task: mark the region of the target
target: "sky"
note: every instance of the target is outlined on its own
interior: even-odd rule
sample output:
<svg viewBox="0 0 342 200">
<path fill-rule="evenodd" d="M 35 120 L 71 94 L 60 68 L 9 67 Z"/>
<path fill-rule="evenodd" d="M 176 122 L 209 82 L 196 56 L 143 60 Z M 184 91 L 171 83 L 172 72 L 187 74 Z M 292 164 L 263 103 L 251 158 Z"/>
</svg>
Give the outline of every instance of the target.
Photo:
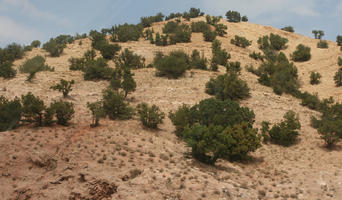
<svg viewBox="0 0 342 200">
<path fill-rule="evenodd" d="M 313 37 L 312 30 L 323 30 L 325 33 L 324 39 L 336 41 L 336 35 L 342 35 L 342 0 L 168 0 L 65 0 L 0 0 L 0 47 L 4 47 L 13 42 L 28 45 L 34 40 L 46 41 L 61 34 L 89 33 L 92 29 L 100 30 L 116 24 L 131 23 L 139 23 L 140 17 L 154 15 L 161 11 L 165 16 L 173 12 L 182 12 L 187 11 L 192 7 L 199 8 L 207 14 L 217 16 L 224 16 L 228 10 L 234 10 L 238 11 L 243 15 L 247 15 L 250 22 L 263 25 L 268 25 L 279 28 L 290 25 L 294 27 L 295 32 L 308 36 Z"/>
</svg>

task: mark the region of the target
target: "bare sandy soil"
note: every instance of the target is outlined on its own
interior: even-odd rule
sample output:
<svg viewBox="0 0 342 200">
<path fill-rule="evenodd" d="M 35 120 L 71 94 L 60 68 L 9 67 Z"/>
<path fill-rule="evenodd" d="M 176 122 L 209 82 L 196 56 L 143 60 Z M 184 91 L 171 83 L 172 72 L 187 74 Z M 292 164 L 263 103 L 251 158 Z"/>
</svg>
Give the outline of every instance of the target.
<svg viewBox="0 0 342 200">
<path fill-rule="evenodd" d="M 259 84 L 256 76 L 243 69 L 241 77 L 246 80 L 251 90 L 251 97 L 241 104 L 253 109 L 256 115 L 256 126 L 260 127 L 261 121 L 279 122 L 286 111 L 293 110 L 299 114 L 302 125 L 299 144 L 286 148 L 270 144 L 262 147 L 252 154 L 254 160 L 247 163 L 231 163 L 220 159 L 215 166 L 204 165 L 192 159 L 184 143 L 173 134 L 174 128 L 170 120 L 166 118 L 158 131 L 153 131 L 143 128 L 138 119 L 122 121 L 101 120 L 101 126 L 93 129 L 89 127 L 91 116 L 85 104 L 101 98 L 101 91 L 108 85 L 108 81 L 84 81 L 81 72 L 70 71 L 68 59 L 72 57 L 81 57 L 85 51 L 91 48 L 90 40 L 85 38 L 80 46 L 78 41 L 68 46 L 60 58 L 51 58 L 42 49 L 34 49 L 26 54 L 25 58 L 14 62 L 17 68 L 27 59 L 39 54 L 46 56 L 47 64 L 55 68 L 55 72 L 39 72 L 31 84 L 25 81 L 27 75 L 19 73 L 16 78 L 8 80 L 0 79 L 0 94 L 12 98 L 30 92 L 42 98 L 46 103 L 62 98 L 61 94 L 48 88 L 62 79 L 75 80 L 75 84 L 68 100 L 75 104 L 76 112 L 70 127 L 57 126 L 40 128 L 25 126 L 0 134 L 0 199 L 122 199 L 241 199 L 306 199 L 310 200 L 327 199 L 342 199 L 342 148 L 339 144 L 335 150 L 328 151 L 323 147 L 324 143 L 315 130 L 310 125 L 310 116 L 319 114 L 300 105 L 300 101 L 288 95 L 276 96 L 272 90 Z M 229 23 L 222 20 L 228 27 L 228 36 L 219 38 L 223 46 L 232 56 L 231 61 L 240 61 L 243 67 L 248 64 L 256 67 L 261 63 L 249 58 L 249 54 L 258 50 L 257 38 L 272 32 L 289 38 L 288 48 L 284 51 L 288 57 L 299 43 L 311 46 L 312 60 L 296 64 L 301 82 L 301 91 L 317 92 L 320 97 L 325 98 L 332 96 L 338 101 L 342 100 L 342 90 L 334 85 L 333 77 L 338 68 L 337 59 L 342 53 L 334 42 L 329 41 L 329 49 L 320 49 L 316 47 L 318 41 L 295 33 L 289 33 L 270 27 L 248 23 Z M 145 69 L 134 70 L 137 87 L 136 91 L 128 96 L 132 106 L 142 102 L 157 105 L 166 113 L 185 103 L 192 105 L 209 96 L 204 91 L 206 82 L 212 77 L 225 72 L 222 67 L 219 72 L 193 70 L 178 80 L 170 80 L 154 76 L 155 69 Z M 204 53 L 207 58 L 211 58 L 211 43 L 204 42 L 201 34 L 193 34 L 191 43 L 174 45 L 166 47 L 157 47 L 146 41 L 119 43 L 124 48 L 128 48 L 145 57 L 148 64 L 151 62 L 156 51 L 169 52 L 176 49 L 182 49 L 189 53 L 195 48 Z M 229 44 L 234 35 L 244 36 L 253 41 L 250 47 L 243 49 Z M 322 83 L 314 86 L 309 84 L 309 77 L 311 70 L 322 74 Z M 154 24 L 154 30 L 160 30 L 164 22 Z M 204 20 L 200 18 L 192 20 Z"/>
</svg>

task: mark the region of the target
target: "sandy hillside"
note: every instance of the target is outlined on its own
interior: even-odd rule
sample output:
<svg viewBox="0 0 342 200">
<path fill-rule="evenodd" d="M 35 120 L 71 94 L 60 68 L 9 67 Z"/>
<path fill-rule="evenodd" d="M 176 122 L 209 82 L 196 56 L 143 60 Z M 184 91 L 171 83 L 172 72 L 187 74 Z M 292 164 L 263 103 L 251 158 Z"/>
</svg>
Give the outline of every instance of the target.
<svg viewBox="0 0 342 200">
<path fill-rule="evenodd" d="M 319 114 L 300 105 L 300 101 L 288 95 L 279 96 L 274 94 L 272 89 L 259 84 L 256 76 L 243 69 L 241 77 L 246 80 L 251 90 L 251 97 L 241 104 L 253 109 L 256 115 L 256 126 L 260 127 L 261 121 L 279 122 L 285 112 L 291 109 L 299 114 L 302 126 L 300 140 L 296 145 L 286 148 L 274 145 L 265 145 L 253 153 L 254 160 L 248 163 L 231 163 L 220 159 L 215 166 L 204 165 L 192 159 L 184 143 L 173 134 L 174 128 L 170 120 L 166 118 L 158 131 L 153 131 L 143 128 L 139 120 L 118 121 L 102 120 L 100 126 L 93 129 L 89 127 L 91 116 L 85 104 L 101 98 L 101 91 L 108 85 L 108 81 L 84 81 L 81 71 L 69 71 L 68 59 L 72 57 L 81 57 L 91 46 L 90 39 L 84 39 L 81 46 L 77 40 L 65 49 L 62 57 L 52 58 L 42 49 L 34 49 L 26 54 L 25 58 L 14 62 L 17 68 L 27 59 L 39 54 L 46 56 L 47 64 L 55 68 L 55 72 L 39 72 L 31 84 L 25 81 L 27 75 L 19 73 L 16 78 L 8 80 L 0 79 L 0 94 L 12 98 L 30 92 L 42 98 L 46 103 L 62 98 L 61 93 L 48 89 L 62 78 L 76 82 L 68 100 L 75 104 L 76 112 L 70 127 L 57 126 L 37 128 L 26 126 L 0 134 L 0 199 L 116 199 L 134 200 L 139 199 L 247 199 L 342 199 L 342 149 L 340 145 L 334 151 L 327 151 L 317 133 L 310 125 L 310 116 Z M 342 90 L 334 86 L 333 77 L 338 68 L 337 59 L 342 53 L 335 43 L 329 41 L 329 49 L 320 49 L 316 47 L 318 41 L 295 33 L 289 33 L 275 28 L 249 23 L 230 23 L 222 20 L 228 27 L 228 36 L 217 38 L 222 41 L 222 45 L 232 56 L 231 61 L 240 61 L 243 67 L 248 64 L 257 67 L 260 63 L 248 57 L 254 51 L 259 52 L 256 40 L 261 36 L 276 33 L 289 39 L 288 48 L 284 51 L 288 57 L 299 43 L 311 46 L 312 60 L 302 63 L 297 63 L 302 91 L 317 92 L 320 97 L 334 96 L 337 101 L 342 101 Z M 136 91 L 128 96 L 132 106 L 142 102 L 158 105 L 166 114 L 184 103 L 192 105 L 210 96 L 204 93 L 205 83 L 211 78 L 225 72 L 223 68 L 216 72 L 193 70 L 178 80 L 171 80 L 154 76 L 155 70 L 150 68 L 134 70 L 137 87 Z M 192 42 L 164 47 L 157 47 L 146 41 L 119 43 L 124 48 L 128 48 L 136 53 L 145 57 L 147 64 L 151 62 L 156 51 L 168 52 L 178 49 L 182 49 L 189 53 L 195 48 L 204 53 L 207 58 L 211 58 L 211 43 L 203 41 L 202 34 L 193 33 Z M 234 35 L 244 36 L 252 41 L 252 45 L 244 50 L 229 43 Z M 313 86 L 309 84 L 309 76 L 312 70 L 322 74 L 322 84 Z M 153 25 L 155 31 L 160 30 L 165 22 L 160 22 Z"/>
</svg>

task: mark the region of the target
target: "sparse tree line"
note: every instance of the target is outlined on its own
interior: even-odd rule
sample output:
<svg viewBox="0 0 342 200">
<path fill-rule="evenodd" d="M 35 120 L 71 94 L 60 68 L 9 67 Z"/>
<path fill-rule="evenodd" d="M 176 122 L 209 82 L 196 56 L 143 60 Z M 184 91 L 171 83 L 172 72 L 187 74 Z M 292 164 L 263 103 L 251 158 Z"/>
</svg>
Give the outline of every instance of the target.
<svg viewBox="0 0 342 200">
<path fill-rule="evenodd" d="M 273 34 L 268 37 L 267 35 L 258 39 L 259 48 L 264 54 L 254 52 L 249 56 L 257 60 L 261 60 L 262 64 L 256 69 L 249 67 L 246 69 L 259 77 L 258 81 L 262 84 L 273 88 L 274 92 L 277 94 L 287 93 L 292 95 L 297 98 L 301 99 L 302 105 L 322 113 L 321 118 L 312 117 L 311 121 L 311 125 L 316 128 L 321 137 L 325 142 L 328 148 L 333 147 L 335 143 L 339 141 L 342 137 L 341 131 L 342 121 L 339 119 L 342 115 L 342 110 L 339 103 L 334 103 L 334 99 L 332 98 L 320 100 L 317 94 L 311 94 L 307 92 L 303 92 L 299 91 L 298 71 L 295 65 L 286 58 L 285 54 L 280 51 L 286 48 L 287 39 Z M 277 132 L 279 138 L 286 136 L 282 131 L 286 129 L 286 121 L 293 122 L 297 121 L 293 114 L 289 114 L 283 117 L 287 120 L 277 125 L 274 125 L 271 130 L 268 123 L 264 121 L 262 131 L 264 141 L 272 140 L 272 136 Z M 294 52 L 290 55 L 292 60 L 296 62 L 303 62 L 311 59 L 310 48 L 302 44 L 299 44 Z M 319 84 L 321 76 L 318 72 L 312 72 L 310 75 L 310 84 Z M 335 75 L 334 79 L 337 87 L 342 81 L 342 70 L 339 70 Z M 275 142 L 277 143 L 286 145 L 287 141 L 293 141 L 290 136 L 285 142 Z M 317 39 L 322 38 L 324 33 L 318 31 Z M 342 59 L 338 57 L 338 64 L 342 66 Z M 295 131 L 289 131 L 293 136 L 299 134 Z M 293 123 L 292 127 L 300 128 L 300 125 Z M 291 120 L 288 119 L 290 116 Z"/>
</svg>

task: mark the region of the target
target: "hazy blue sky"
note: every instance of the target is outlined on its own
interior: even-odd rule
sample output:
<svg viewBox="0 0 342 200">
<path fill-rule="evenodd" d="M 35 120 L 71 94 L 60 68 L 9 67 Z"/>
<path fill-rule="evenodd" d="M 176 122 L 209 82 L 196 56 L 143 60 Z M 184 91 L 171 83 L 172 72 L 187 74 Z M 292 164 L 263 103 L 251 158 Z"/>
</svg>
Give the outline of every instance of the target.
<svg viewBox="0 0 342 200">
<path fill-rule="evenodd" d="M 92 29 L 99 29 L 126 22 L 131 23 L 138 23 L 141 16 L 149 16 L 161 12 L 167 15 L 171 12 L 182 12 L 187 10 L 191 7 L 199 8 L 206 13 L 212 15 L 225 15 L 226 11 L 231 10 L 236 10 L 249 17 L 249 21 L 255 23 L 265 25 L 269 25 L 280 28 L 289 25 L 294 27 L 296 32 L 312 37 L 311 30 L 316 29 L 324 30 L 326 34 L 324 38 L 335 41 L 338 34 L 342 35 L 342 0 L 232 0 L 122 0 L 24 0 L 0 0 L 0 46 L 4 46 L 12 42 L 16 42 L 22 44 L 28 44 L 33 40 L 37 39 L 44 42 L 50 38 L 62 34 L 71 34 L 88 32 Z"/>
</svg>

